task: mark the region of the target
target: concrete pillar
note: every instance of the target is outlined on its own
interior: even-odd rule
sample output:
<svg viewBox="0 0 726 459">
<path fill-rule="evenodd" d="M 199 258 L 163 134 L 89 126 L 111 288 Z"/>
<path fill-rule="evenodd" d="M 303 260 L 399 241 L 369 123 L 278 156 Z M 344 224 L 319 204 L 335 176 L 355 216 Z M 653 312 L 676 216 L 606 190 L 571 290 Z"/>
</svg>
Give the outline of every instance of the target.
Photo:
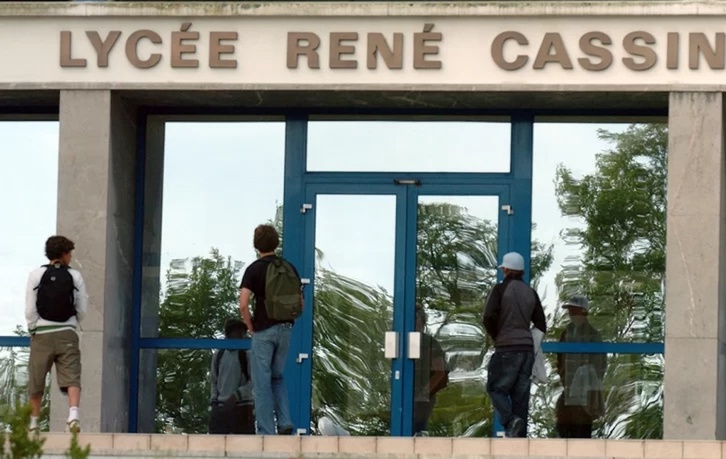
<svg viewBox="0 0 726 459">
<path fill-rule="evenodd" d="M 725 196 L 723 102 L 723 93 L 679 93 L 670 94 L 669 114 L 668 191 L 667 231 L 665 373 L 664 390 L 664 438 L 671 439 L 726 440 L 726 329 L 724 295 L 726 284 L 726 239 L 724 219 Z"/>
<path fill-rule="evenodd" d="M 76 242 L 74 265 L 82 271 L 90 297 L 89 312 L 82 325 L 81 346 L 83 371 L 82 376 L 81 416 L 82 429 L 86 432 L 124 432 L 128 427 L 129 359 L 132 301 L 132 282 L 136 139 L 136 116 L 134 110 L 109 91 L 60 91 L 60 142 L 58 208 L 58 231 Z M 67 413 L 67 399 L 60 395 L 54 380 L 51 401 L 51 431 L 64 430 Z"/>
</svg>

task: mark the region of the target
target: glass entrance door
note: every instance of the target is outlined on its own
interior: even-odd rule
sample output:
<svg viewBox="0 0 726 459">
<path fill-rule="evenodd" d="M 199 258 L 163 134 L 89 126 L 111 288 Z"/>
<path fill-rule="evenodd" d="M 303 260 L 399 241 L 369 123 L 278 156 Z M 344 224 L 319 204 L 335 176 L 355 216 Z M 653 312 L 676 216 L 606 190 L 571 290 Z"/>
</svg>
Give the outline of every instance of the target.
<svg viewBox="0 0 726 459">
<path fill-rule="evenodd" d="M 312 309 L 312 327 L 303 333 L 303 346 L 310 346 L 309 359 L 301 359 L 303 383 L 309 374 L 309 393 L 301 391 L 302 401 L 309 397 L 310 433 L 322 435 L 393 435 L 490 436 L 492 415 L 485 389 L 486 340 L 479 320 L 484 299 L 495 279 L 497 254 L 507 243 L 507 225 L 500 224 L 503 198 L 508 194 L 507 187 L 463 189 L 405 184 L 361 187 L 311 184 L 307 190 L 305 267 L 307 273 L 313 273 L 305 304 Z"/>
<path fill-rule="evenodd" d="M 499 223 L 502 214 L 501 195 L 442 195 L 426 194 L 429 190 L 423 187 L 416 198 L 415 245 L 415 269 L 410 271 L 408 278 L 415 281 L 414 328 L 409 344 L 419 349 L 414 354 L 412 391 L 406 393 L 413 396 L 410 429 L 405 424 L 406 431 L 415 435 L 455 437 L 489 437 L 493 427 L 493 410 L 486 391 L 486 364 L 491 354 L 490 345 L 481 324 L 482 308 L 488 293 L 497 280 L 497 255 L 506 243 L 506 224 Z"/>
</svg>

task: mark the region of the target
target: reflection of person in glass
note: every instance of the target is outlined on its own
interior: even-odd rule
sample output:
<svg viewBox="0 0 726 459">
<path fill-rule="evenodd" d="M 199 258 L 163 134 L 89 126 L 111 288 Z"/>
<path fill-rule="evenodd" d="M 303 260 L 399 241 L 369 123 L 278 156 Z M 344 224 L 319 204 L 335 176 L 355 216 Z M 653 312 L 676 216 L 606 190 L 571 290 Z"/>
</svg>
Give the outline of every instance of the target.
<svg viewBox="0 0 726 459">
<path fill-rule="evenodd" d="M 219 350 L 213 355 L 211 370 L 211 408 L 209 428 L 209 434 L 255 434 L 254 408 L 251 379 L 247 351 L 241 350 Z M 243 339 L 247 333 L 247 328 L 242 320 L 234 318 L 226 321 L 225 326 L 225 338 L 230 339 Z"/>
<path fill-rule="evenodd" d="M 587 354 L 559 353 L 557 357 L 557 370 L 564 389 L 556 405 L 557 430 L 561 438 L 591 438 L 593 422 L 604 414 L 603 389 L 602 383 L 606 369 L 606 354 Z M 602 342 L 601 334 L 588 322 L 589 302 L 584 296 L 575 296 L 561 306 L 569 313 L 570 321 L 560 338 L 560 342 Z"/>
<path fill-rule="evenodd" d="M 427 317 L 423 308 L 417 304 L 416 309 L 416 319 L 415 330 L 421 333 L 421 357 L 415 361 L 414 369 L 414 434 L 420 435 L 427 431 L 429 419 L 433 411 L 436 401 L 436 394 L 448 384 L 448 375 L 444 352 L 436 339 L 425 331 Z"/>
</svg>

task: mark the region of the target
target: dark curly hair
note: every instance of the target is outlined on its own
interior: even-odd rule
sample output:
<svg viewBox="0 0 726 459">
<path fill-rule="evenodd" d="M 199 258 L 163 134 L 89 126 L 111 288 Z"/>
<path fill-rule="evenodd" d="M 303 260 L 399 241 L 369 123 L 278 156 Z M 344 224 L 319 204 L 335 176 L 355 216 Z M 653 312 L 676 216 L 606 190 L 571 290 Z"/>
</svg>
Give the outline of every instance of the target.
<svg viewBox="0 0 726 459">
<path fill-rule="evenodd" d="M 254 236 L 254 246 L 260 253 L 268 253 L 273 252 L 278 248 L 280 240 L 279 239 L 279 235 L 276 229 L 271 225 L 260 225 L 255 229 Z"/>
<path fill-rule="evenodd" d="M 235 318 L 231 318 L 226 320 L 224 327 L 225 337 L 229 338 L 232 333 L 236 331 L 240 331 L 243 334 L 247 332 L 247 327 L 241 319 Z"/>
<path fill-rule="evenodd" d="M 56 235 L 48 238 L 45 244 L 45 255 L 50 260 L 60 259 L 65 254 L 69 253 L 75 249 L 74 242 L 64 236 Z"/>
</svg>

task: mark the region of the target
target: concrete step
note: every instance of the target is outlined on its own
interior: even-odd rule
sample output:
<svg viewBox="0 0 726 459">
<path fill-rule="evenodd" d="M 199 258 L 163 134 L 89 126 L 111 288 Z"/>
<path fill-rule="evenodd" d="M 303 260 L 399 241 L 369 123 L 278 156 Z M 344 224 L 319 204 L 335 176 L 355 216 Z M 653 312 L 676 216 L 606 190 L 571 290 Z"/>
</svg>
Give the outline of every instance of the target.
<svg viewBox="0 0 726 459">
<path fill-rule="evenodd" d="M 422 437 L 410 438 L 376 437 L 279 436 L 135 434 L 99 434 L 87 433 L 78 436 L 82 445 L 90 444 L 92 458 L 133 457 L 202 457 L 209 458 L 222 457 L 267 458 L 433 459 L 447 458 L 470 459 L 647 459 L 726 459 L 726 443 L 711 441 L 615 440 L 515 439 L 447 438 Z M 62 457 L 70 443 L 70 435 L 62 433 L 44 434 L 46 457 Z"/>
</svg>

